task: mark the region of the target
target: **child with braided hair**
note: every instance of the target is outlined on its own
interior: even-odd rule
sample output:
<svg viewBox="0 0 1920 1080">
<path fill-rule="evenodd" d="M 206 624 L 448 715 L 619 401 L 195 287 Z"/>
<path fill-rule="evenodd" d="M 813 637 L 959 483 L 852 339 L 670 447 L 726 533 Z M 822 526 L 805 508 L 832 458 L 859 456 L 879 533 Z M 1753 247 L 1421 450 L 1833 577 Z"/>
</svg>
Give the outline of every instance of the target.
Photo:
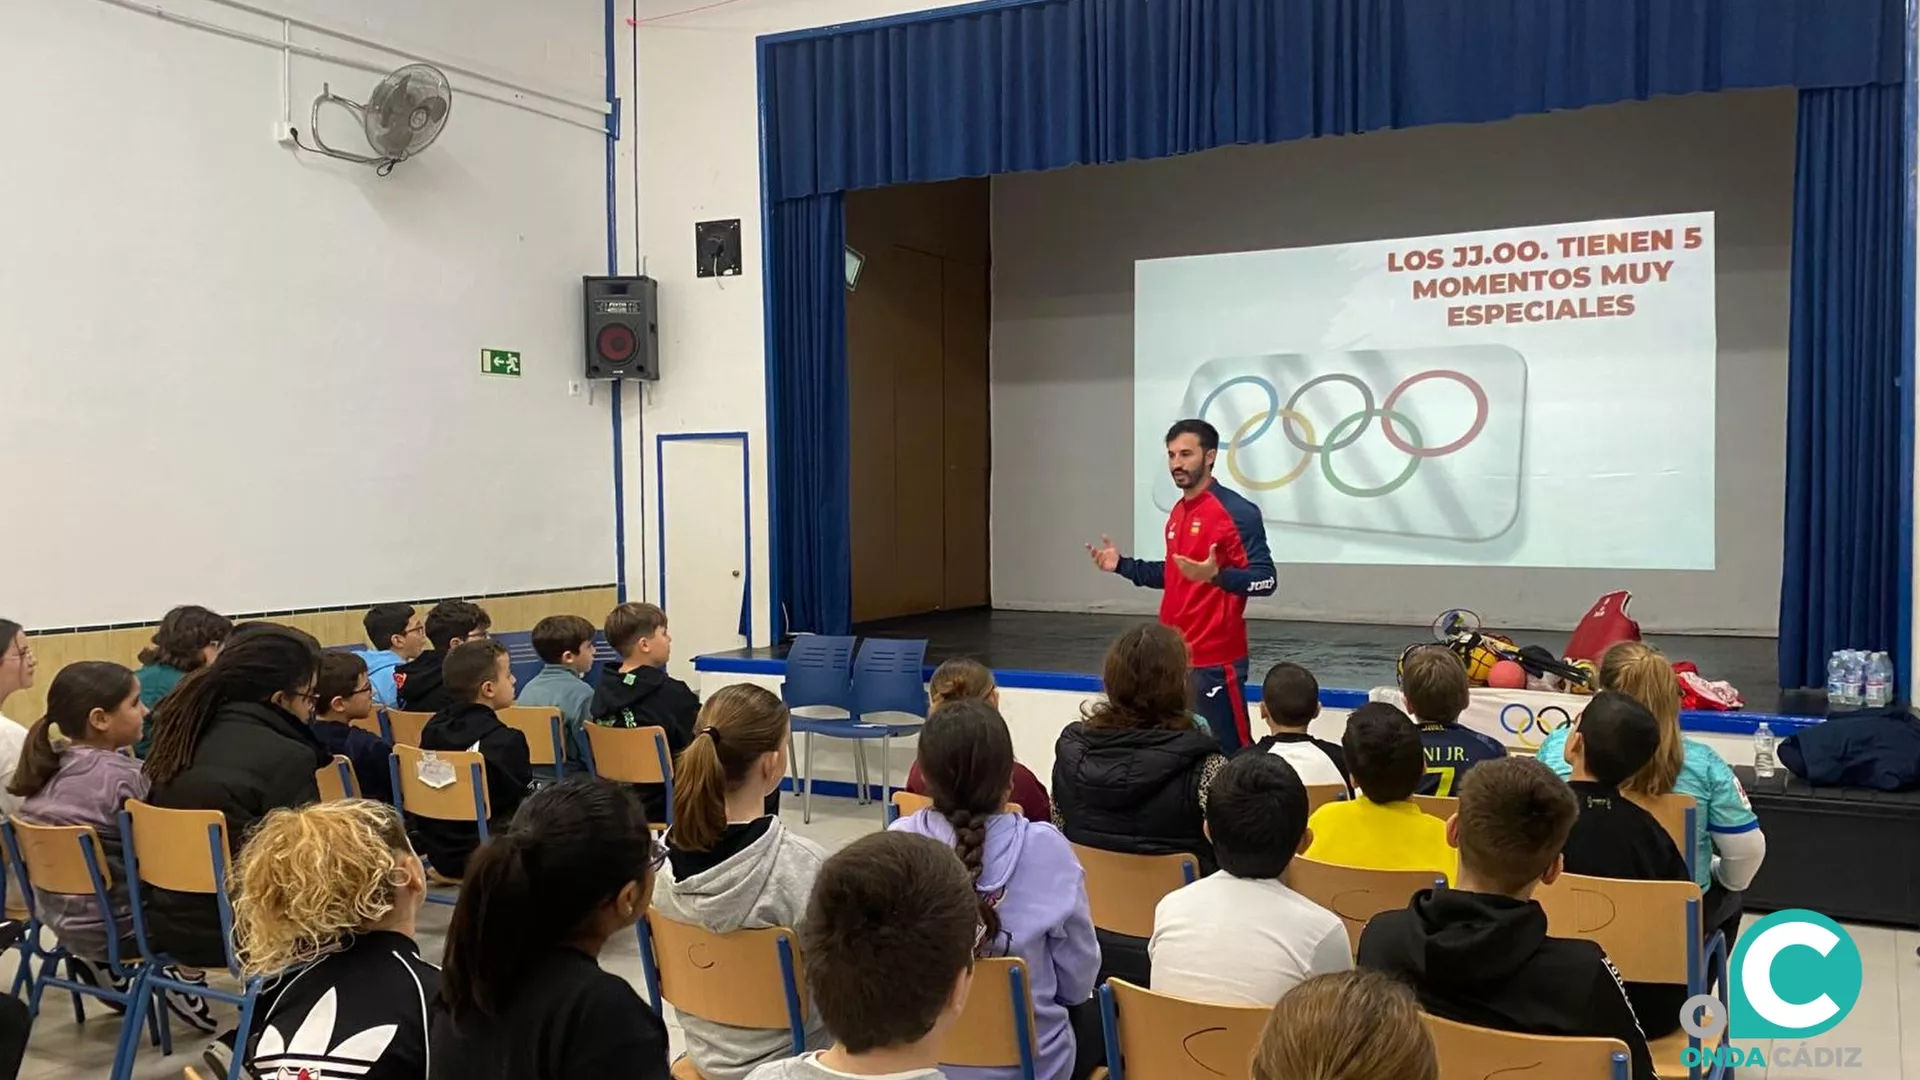
<svg viewBox="0 0 1920 1080">
<path fill-rule="evenodd" d="M 1086 1076 L 1103 1057 L 1098 1038 L 1078 1038 L 1068 1010 L 1086 1011 L 1100 965 L 1100 950 L 1091 919 L 1081 866 L 1059 830 L 1005 810 L 1015 768 L 1008 726 L 993 705 L 977 699 L 946 702 L 933 711 L 921 733 L 918 759 L 934 806 L 893 823 L 891 829 L 924 835 L 953 847 L 970 874 L 980 905 L 981 930 L 976 952 L 980 957 L 1015 956 L 1026 961 L 1030 976 L 1035 1018 L 1036 1076 L 1041 1080 L 1075 1080 Z M 1019 1070 L 942 1066 L 951 1080 L 1011 1080 Z"/>
</svg>

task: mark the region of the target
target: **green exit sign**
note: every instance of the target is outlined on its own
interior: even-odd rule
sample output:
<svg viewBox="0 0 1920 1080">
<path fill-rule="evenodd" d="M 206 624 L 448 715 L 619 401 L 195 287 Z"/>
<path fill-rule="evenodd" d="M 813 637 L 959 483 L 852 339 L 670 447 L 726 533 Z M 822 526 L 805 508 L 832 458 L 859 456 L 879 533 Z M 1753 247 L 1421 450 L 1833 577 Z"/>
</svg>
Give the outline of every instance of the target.
<svg viewBox="0 0 1920 1080">
<path fill-rule="evenodd" d="M 515 351 L 484 349 L 481 352 L 481 370 L 483 374 L 499 376 L 518 377 L 522 375 L 522 365 L 521 354 Z"/>
</svg>

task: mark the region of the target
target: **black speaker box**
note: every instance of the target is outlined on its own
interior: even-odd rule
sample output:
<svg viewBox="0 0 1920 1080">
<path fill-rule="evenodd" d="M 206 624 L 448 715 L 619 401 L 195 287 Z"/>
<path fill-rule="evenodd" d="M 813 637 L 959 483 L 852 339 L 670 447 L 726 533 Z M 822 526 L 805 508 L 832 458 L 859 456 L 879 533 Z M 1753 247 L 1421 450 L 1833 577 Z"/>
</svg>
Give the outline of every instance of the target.
<svg viewBox="0 0 1920 1080">
<path fill-rule="evenodd" d="M 657 293 L 657 282 L 649 277 L 609 277 L 587 276 L 583 278 L 586 375 L 588 379 L 637 379 L 653 381 L 659 380 Z"/>
</svg>

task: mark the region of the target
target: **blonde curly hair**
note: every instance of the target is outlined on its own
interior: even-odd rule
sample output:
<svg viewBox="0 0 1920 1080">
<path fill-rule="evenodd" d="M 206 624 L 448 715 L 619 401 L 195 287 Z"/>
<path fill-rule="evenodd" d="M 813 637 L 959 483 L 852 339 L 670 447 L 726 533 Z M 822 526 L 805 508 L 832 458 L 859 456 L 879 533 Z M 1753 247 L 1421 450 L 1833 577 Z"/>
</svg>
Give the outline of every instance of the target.
<svg viewBox="0 0 1920 1080">
<path fill-rule="evenodd" d="M 234 943 L 241 965 L 249 975 L 268 975 L 311 962 L 343 947 L 351 934 L 383 921 L 400 903 L 399 888 L 408 879 L 404 864 L 413 855 L 400 815 L 390 805 L 361 799 L 349 799 L 271 811 L 259 824 L 238 858 L 233 879 Z"/>
</svg>

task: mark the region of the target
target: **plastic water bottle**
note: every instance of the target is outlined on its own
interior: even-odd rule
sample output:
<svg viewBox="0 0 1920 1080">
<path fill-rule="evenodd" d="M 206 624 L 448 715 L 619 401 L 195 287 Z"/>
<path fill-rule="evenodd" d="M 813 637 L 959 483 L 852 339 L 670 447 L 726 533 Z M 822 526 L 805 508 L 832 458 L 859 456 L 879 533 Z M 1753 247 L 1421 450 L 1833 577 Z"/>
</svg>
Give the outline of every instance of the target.
<svg viewBox="0 0 1920 1080">
<path fill-rule="evenodd" d="M 1872 653 L 1865 670 L 1865 705 L 1870 708 L 1885 708 L 1892 700 L 1892 666 L 1888 654 L 1882 650 Z"/>
<path fill-rule="evenodd" d="M 1827 682 L 1826 686 L 1829 706 L 1834 709 L 1845 708 L 1846 704 L 1845 660 L 1841 651 L 1836 650 L 1830 656 L 1827 672 Z"/>
<path fill-rule="evenodd" d="M 1777 740 L 1767 723 L 1761 722 L 1756 729 L 1754 735 L 1754 773 L 1757 778 L 1772 778 L 1776 771 L 1775 745 Z"/>
<path fill-rule="evenodd" d="M 1845 654 L 1846 659 L 1845 676 L 1847 701 L 1850 706 L 1859 708 L 1864 702 L 1866 657 L 1861 650 L 1847 650 Z"/>
</svg>

